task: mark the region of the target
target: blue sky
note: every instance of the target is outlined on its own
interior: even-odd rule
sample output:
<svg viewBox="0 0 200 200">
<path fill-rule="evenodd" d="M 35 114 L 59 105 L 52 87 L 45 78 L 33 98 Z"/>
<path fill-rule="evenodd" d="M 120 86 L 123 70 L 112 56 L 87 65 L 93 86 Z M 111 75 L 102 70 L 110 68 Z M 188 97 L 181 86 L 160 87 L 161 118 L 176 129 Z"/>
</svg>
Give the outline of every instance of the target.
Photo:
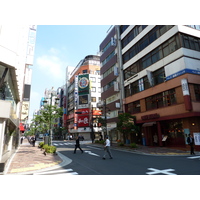
<svg viewBox="0 0 200 200">
<path fill-rule="evenodd" d="M 39 109 L 40 100 L 44 95 L 45 88 L 50 89 L 53 87 L 56 89 L 61 86 L 65 84 L 65 70 L 67 66 L 76 66 L 85 56 L 90 55 L 96 55 L 99 50 L 99 46 L 100 44 L 106 36 L 109 29 L 111 25 L 38 25 L 37 28 L 35 49 L 34 58 L 34 62 L 32 67 L 32 76 L 31 95 L 30 100 L 29 121 L 32 118 L 34 110 Z"/>
</svg>

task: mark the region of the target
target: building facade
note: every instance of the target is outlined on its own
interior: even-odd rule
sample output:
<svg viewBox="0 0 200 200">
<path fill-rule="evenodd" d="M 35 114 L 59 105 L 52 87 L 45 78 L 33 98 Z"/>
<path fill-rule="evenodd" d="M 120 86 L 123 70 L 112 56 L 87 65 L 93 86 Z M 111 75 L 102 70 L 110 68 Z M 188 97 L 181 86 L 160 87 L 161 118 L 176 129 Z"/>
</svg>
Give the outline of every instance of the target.
<svg viewBox="0 0 200 200">
<path fill-rule="evenodd" d="M 101 100 L 100 72 L 100 60 L 99 56 L 92 55 L 88 55 L 82 60 L 79 63 L 73 70 L 71 73 L 67 83 L 66 102 L 67 106 L 66 115 L 66 125 L 68 129 L 68 134 L 74 137 L 77 135 L 82 135 L 86 139 L 90 139 L 94 140 L 94 138 L 100 134 L 100 128 L 96 126 L 95 120 L 96 116 L 100 115 L 97 107 L 97 103 Z"/>
<path fill-rule="evenodd" d="M 118 44 L 118 40 L 117 27 L 113 27 L 105 38 L 100 45 L 100 50 L 101 54 L 100 58 L 101 66 L 100 73 L 101 71 L 101 87 L 102 93 L 101 95 L 103 107 L 103 111 L 102 115 L 106 117 L 106 134 L 110 134 L 111 140 L 116 140 L 120 138 L 118 131 L 116 130 L 118 118 L 118 112 L 123 110 L 123 105 L 122 101 L 123 97 L 123 84 L 120 84 L 124 82 L 123 81 L 121 74 L 120 59 L 120 53 L 119 49 L 120 45 Z"/>
<path fill-rule="evenodd" d="M 33 57 L 35 41 L 36 26 L 21 26 L 15 25 L 11 26 L 7 25 L 1 25 L 0 28 L 0 163 L 6 164 L 8 160 L 12 154 L 16 149 L 19 143 L 20 133 L 23 133 L 24 129 L 23 123 L 27 119 L 28 115 L 29 105 L 30 91 L 30 85 L 31 75 L 29 66 L 33 64 Z M 32 30 L 34 30 L 34 34 L 31 34 Z M 29 87 L 25 87 L 28 85 Z"/>
<path fill-rule="evenodd" d="M 123 111 L 135 116 L 137 125 L 140 126 L 140 134 L 130 134 L 129 139 L 133 142 L 140 143 L 146 145 L 154 145 L 154 138 L 158 139 L 157 145 L 162 146 L 187 146 L 186 137 L 190 134 L 194 135 L 196 148 L 198 149 L 200 144 L 200 98 L 199 100 L 200 88 L 200 33 L 199 26 L 174 26 L 166 25 L 160 26 L 132 25 L 123 25 L 118 28 L 120 35 L 117 41 L 118 46 L 120 45 L 124 81 L 120 84 L 124 85 Z M 104 86 L 106 80 L 102 80 Z M 118 55 L 118 60 L 120 60 L 120 55 Z M 100 70 L 103 74 L 103 69 Z"/>
</svg>

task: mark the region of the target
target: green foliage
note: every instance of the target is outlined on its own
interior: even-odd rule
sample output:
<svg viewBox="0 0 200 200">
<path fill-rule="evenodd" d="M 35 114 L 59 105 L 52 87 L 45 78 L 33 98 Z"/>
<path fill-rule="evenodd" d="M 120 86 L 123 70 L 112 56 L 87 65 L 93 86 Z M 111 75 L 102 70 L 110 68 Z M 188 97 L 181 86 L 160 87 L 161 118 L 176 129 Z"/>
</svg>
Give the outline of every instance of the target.
<svg viewBox="0 0 200 200">
<path fill-rule="evenodd" d="M 40 148 L 43 148 L 44 144 L 44 142 L 40 142 L 39 145 Z"/>
<path fill-rule="evenodd" d="M 45 146 L 44 144 L 42 148 L 45 149 L 45 152 L 48 147 L 48 144 L 45 144 Z"/>
<path fill-rule="evenodd" d="M 132 148 L 137 148 L 137 147 L 136 143 L 131 143 L 130 146 Z"/>
<path fill-rule="evenodd" d="M 138 133 L 139 131 L 139 127 L 135 125 L 135 123 L 136 117 L 131 115 L 132 114 L 127 113 L 123 113 L 118 116 L 119 122 L 117 124 L 117 128 L 123 135 L 123 139 L 125 142 L 129 133 Z"/>
<path fill-rule="evenodd" d="M 56 151 L 56 147 L 54 146 L 50 146 L 46 145 L 48 146 L 44 145 L 45 147 L 45 152 L 48 153 L 55 153 Z"/>
<path fill-rule="evenodd" d="M 101 140 L 95 140 L 95 143 L 100 144 L 104 144 L 106 142 L 103 140 L 99 141 Z"/>
<path fill-rule="evenodd" d="M 58 107 L 54 105 L 46 105 L 43 110 L 42 108 L 39 115 L 34 115 L 34 119 L 32 119 L 32 122 L 30 126 L 30 132 L 35 134 L 37 132 L 41 133 L 45 133 L 53 127 L 53 125 L 57 123 L 58 122 L 55 122 L 57 118 L 58 118 L 62 117 L 63 113 L 63 112 L 62 108 Z"/>
<path fill-rule="evenodd" d="M 119 146 L 124 146 L 124 143 L 119 143 Z"/>
</svg>

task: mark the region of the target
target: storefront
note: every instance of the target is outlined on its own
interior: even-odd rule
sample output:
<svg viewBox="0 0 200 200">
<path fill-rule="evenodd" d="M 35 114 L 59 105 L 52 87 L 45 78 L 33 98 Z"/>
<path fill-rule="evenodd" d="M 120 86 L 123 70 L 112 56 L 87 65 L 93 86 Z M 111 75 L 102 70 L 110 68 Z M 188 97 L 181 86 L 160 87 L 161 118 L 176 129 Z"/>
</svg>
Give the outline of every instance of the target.
<svg viewBox="0 0 200 200">
<path fill-rule="evenodd" d="M 153 121 L 151 122 L 143 123 L 141 127 L 141 131 L 143 139 L 143 145 L 151 146 L 155 146 L 155 145 L 159 146 L 176 147 L 185 147 L 185 149 L 188 145 L 187 142 L 187 138 L 189 134 L 193 134 L 195 141 L 195 148 L 196 150 L 200 150 L 200 117 L 189 117 L 187 118 L 181 118 L 177 119 Z M 156 137 L 157 139 L 157 145 L 156 142 Z"/>
</svg>

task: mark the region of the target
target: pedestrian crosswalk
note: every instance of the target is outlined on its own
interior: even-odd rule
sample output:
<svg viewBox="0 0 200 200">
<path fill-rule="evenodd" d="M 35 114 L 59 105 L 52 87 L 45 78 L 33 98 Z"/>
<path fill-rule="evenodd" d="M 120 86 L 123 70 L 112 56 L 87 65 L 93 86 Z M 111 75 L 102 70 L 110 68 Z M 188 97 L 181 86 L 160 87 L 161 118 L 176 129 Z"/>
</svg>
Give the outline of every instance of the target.
<svg viewBox="0 0 200 200">
<path fill-rule="evenodd" d="M 73 170 L 71 169 L 63 169 L 59 170 L 47 171 L 34 173 L 33 175 L 78 175 L 78 173 L 77 172 L 73 172 Z"/>
<path fill-rule="evenodd" d="M 65 145 L 69 146 L 67 145 L 73 145 L 74 147 L 75 143 L 76 142 L 53 142 L 53 144 L 52 142 L 53 146 L 67 146 Z M 88 144 L 92 142 L 89 141 L 81 141 L 80 144 Z"/>
</svg>

